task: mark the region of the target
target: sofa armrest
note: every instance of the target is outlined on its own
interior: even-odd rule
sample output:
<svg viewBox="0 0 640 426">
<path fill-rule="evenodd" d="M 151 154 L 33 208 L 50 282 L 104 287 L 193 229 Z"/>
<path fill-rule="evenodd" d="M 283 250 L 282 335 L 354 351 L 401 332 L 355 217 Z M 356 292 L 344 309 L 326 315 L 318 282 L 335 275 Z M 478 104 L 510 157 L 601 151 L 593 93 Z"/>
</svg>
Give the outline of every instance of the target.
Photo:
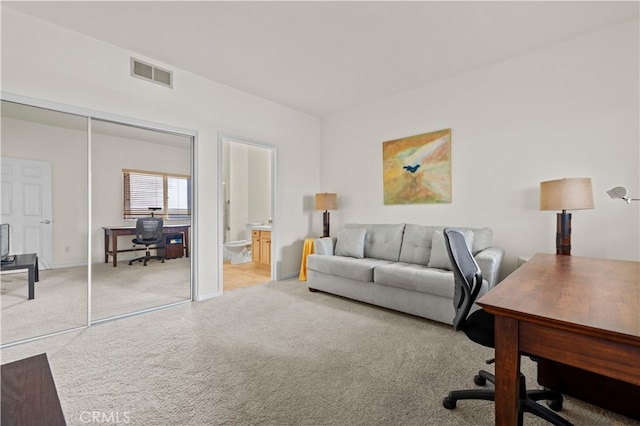
<svg viewBox="0 0 640 426">
<path fill-rule="evenodd" d="M 314 253 L 321 255 L 333 255 L 335 246 L 337 239 L 334 237 L 324 237 L 322 238 L 318 238 L 314 240 Z"/>
<path fill-rule="evenodd" d="M 495 247 L 490 247 L 476 254 L 475 259 L 482 271 L 483 279 L 487 280 L 490 289 L 494 287 L 498 282 L 503 259 L 505 253 L 503 249 Z"/>
</svg>

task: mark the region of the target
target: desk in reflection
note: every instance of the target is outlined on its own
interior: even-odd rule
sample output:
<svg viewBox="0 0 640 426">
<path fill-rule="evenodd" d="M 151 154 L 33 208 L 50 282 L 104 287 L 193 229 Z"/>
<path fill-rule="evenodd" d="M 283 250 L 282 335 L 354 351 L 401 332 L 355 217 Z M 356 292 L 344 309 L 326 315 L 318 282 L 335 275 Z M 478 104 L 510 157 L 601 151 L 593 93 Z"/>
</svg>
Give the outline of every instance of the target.
<svg viewBox="0 0 640 426">
<path fill-rule="evenodd" d="M 135 251 L 133 248 L 123 249 L 118 249 L 118 236 L 135 235 L 136 230 L 136 226 L 112 226 L 110 227 L 101 227 L 104 231 L 105 257 L 105 263 L 109 263 L 109 256 L 112 256 L 113 262 L 113 267 L 117 267 L 117 254 L 123 252 Z M 189 231 L 190 225 L 165 225 L 163 229 L 164 234 L 182 233 L 183 237 L 185 256 L 189 258 Z"/>
</svg>

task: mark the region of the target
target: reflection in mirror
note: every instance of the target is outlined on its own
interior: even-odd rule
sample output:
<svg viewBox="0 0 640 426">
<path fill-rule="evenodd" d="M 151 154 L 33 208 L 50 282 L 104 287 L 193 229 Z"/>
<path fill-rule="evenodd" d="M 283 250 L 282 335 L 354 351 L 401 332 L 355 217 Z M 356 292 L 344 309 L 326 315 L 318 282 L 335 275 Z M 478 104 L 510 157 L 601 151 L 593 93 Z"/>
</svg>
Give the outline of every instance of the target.
<svg viewBox="0 0 640 426">
<path fill-rule="evenodd" d="M 92 172 L 92 285 L 91 318 L 93 322 L 191 300 L 190 224 L 191 220 L 191 137 L 93 119 L 91 128 Z M 147 247 L 144 241 L 135 242 L 137 219 L 152 217 L 163 219 L 162 235 L 148 246 L 149 261 L 132 259 L 147 257 Z"/>
<path fill-rule="evenodd" d="M 1 313 L 2 317 L 1 340 L 2 345 L 87 325 L 87 267 L 88 215 L 87 118 L 6 101 L 2 101 L 1 134 L 2 179 L 1 222 L 9 224 L 10 254 L 16 255 L 13 266 L 3 262 L 1 281 Z M 33 287 L 34 299 L 29 299 L 29 273 L 16 264 L 23 254 L 36 254 L 39 272 Z"/>
</svg>

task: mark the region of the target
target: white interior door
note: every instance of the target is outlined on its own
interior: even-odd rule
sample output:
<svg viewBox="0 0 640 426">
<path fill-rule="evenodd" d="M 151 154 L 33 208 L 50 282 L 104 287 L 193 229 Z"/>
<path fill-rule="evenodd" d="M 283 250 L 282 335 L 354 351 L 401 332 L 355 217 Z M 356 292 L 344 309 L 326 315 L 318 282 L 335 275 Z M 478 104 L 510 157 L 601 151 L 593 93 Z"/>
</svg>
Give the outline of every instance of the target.
<svg viewBox="0 0 640 426">
<path fill-rule="evenodd" d="M 45 161 L 27 160 L 3 157 L 2 161 L 1 178 L 2 191 L 1 218 L 2 223 L 9 223 L 11 231 L 10 238 L 10 249 L 12 254 L 30 253 L 37 253 L 40 269 L 48 269 L 52 263 L 52 205 L 51 162 Z"/>
</svg>

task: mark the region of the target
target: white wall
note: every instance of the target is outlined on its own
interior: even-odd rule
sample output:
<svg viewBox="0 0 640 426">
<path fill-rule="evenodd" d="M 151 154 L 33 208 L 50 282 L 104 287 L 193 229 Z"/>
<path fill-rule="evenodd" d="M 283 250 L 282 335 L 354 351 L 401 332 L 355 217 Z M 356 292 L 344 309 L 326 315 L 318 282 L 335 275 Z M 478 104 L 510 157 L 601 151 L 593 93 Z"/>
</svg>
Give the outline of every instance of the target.
<svg viewBox="0 0 640 426">
<path fill-rule="evenodd" d="M 301 161 L 306 158 L 317 158 L 319 151 L 319 119 L 205 79 L 134 52 L 130 52 L 31 17 L 8 8 L 2 8 L 2 90 L 6 92 L 194 130 L 198 132 L 195 185 L 198 198 L 198 237 L 196 251 L 198 263 L 198 295 L 202 298 L 219 294 L 217 263 L 218 249 L 218 228 L 217 133 L 223 132 L 266 142 L 278 148 L 278 182 L 277 219 L 283 225 L 274 228 L 277 245 L 274 256 L 277 277 L 297 275 L 303 240 L 309 231 L 308 214 L 302 209 L 302 200 L 319 186 L 319 169 L 316 161 Z M 168 89 L 130 76 L 129 67 L 130 55 L 174 71 L 174 89 Z"/>
<path fill-rule="evenodd" d="M 245 239 L 250 240 L 251 236 L 246 234 L 246 224 L 248 221 L 249 212 L 248 193 L 249 186 L 248 181 L 249 176 L 247 172 L 249 167 L 248 162 L 248 154 L 249 146 L 242 144 L 229 144 L 229 168 L 230 170 L 228 183 L 230 204 L 229 205 L 230 241 L 233 241 Z"/>
<path fill-rule="evenodd" d="M 506 250 L 507 260 L 503 275 L 514 269 L 518 257 L 541 252 L 555 253 L 555 212 L 538 210 L 539 182 L 564 177 L 592 177 L 596 209 L 573 212 L 573 255 L 640 260 L 640 202 L 628 205 L 619 200 L 611 200 L 605 192 L 613 186 L 627 186 L 631 194 L 640 196 L 639 107 L 639 30 L 638 19 L 523 56 L 324 119 L 322 123 L 321 156 L 321 190 L 337 193 L 339 210 L 332 214 L 332 235 L 343 224 L 349 222 L 384 223 L 408 223 L 461 226 L 491 226 L 494 230 L 494 243 Z M 445 128 L 452 128 L 452 169 L 453 203 L 438 205 L 383 205 L 382 170 L 382 142 Z"/>
<path fill-rule="evenodd" d="M 271 182 L 269 178 L 271 177 L 271 150 L 254 146 L 250 146 L 248 152 L 248 191 L 249 207 L 248 222 L 260 222 L 266 225 L 271 217 Z"/>
<path fill-rule="evenodd" d="M 34 123 L 2 116 L 1 125 L 2 157 L 48 161 L 52 164 L 52 234 L 52 267 L 75 266 L 86 264 L 87 252 L 88 193 L 87 182 L 87 139 L 86 124 L 84 124 L 85 131 Z M 86 120 L 78 116 L 76 128 L 81 128 Z"/>
</svg>

